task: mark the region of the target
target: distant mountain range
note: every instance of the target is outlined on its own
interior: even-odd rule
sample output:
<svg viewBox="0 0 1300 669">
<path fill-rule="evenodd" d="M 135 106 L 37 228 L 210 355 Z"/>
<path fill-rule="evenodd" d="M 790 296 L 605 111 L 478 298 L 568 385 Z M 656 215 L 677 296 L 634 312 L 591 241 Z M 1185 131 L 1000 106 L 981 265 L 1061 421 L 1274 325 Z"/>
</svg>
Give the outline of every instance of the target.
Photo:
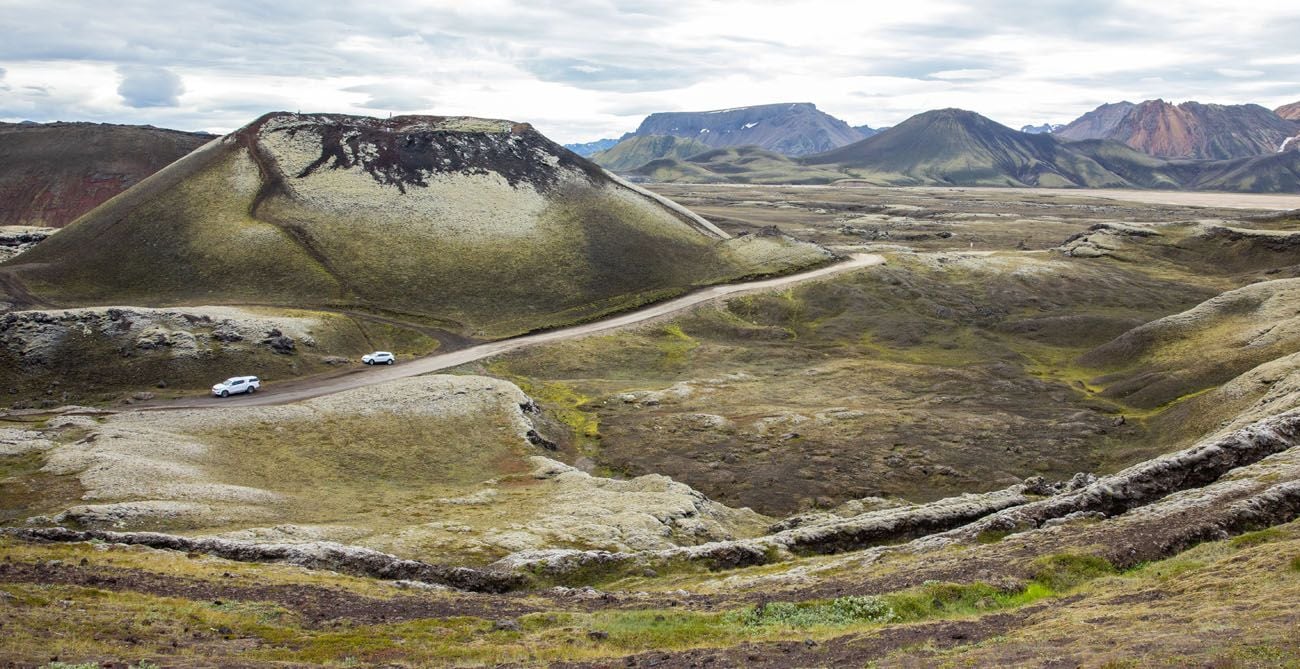
<svg viewBox="0 0 1300 669">
<path fill-rule="evenodd" d="M 683 159 L 710 149 L 720 148 L 751 147 L 780 156 L 800 156 L 821 152 L 862 140 L 880 132 L 865 125 L 855 127 L 819 110 L 812 103 L 782 103 L 702 112 L 667 112 L 650 114 L 634 132 L 626 134 L 616 145 L 590 155 L 593 162 L 615 171 L 632 172 L 644 165 L 664 159 Z M 679 168 L 691 173 L 697 172 L 681 165 L 673 168 L 673 174 Z"/>
<path fill-rule="evenodd" d="M 1051 124 L 1046 123 L 1039 125 L 1025 125 L 1020 128 L 1020 132 L 1031 134 L 1049 134 L 1060 130 L 1065 127 L 1063 124 Z"/>
<path fill-rule="evenodd" d="M 1224 105 L 1187 102 L 1176 105 L 1160 100 L 1150 100 L 1137 104 L 1126 102 L 1103 105 L 1056 132 L 1059 137 L 1070 140 L 1101 139 L 1119 141 L 1135 149 L 1156 157 L 1175 159 L 1183 158 L 1217 160 L 1252 157 L 1277 152 L 1285 140 L 1300 131 L 1296 124 L 1259 105 Z"/>
<path fill-rule="evenodd" d="M 612 147 L 620 141 L 616 139 L 601 139 L 590 142 L 569 144 L 562 145 L 567 149 L 583 157 L 589 157 L 594 154 Z"/>
<path fill-rule="evenodd" d="M 628 171 L 633 170 L 652 161 L 664 158 L 684 158 L 710 150 L 710 146 L 693 139 L 667 135 L 653 135 L 639 136 L 633 135 L 605 150 L 592 155 L 591 159 L 601 166 L 614 171 Z"/>
<path fill-rule="evenodd" d="M 57 123 L 41 124 L 28 121 L 14 124 L 0 122 L 0 225 L 20 225 L 61 227 L 162 168 L 215 138 L 213 135 L 139 126 L 86 123 Z"/>
<path fill-rule="evenodd" d="M 1167 160 L 1141 153 L 1120 142 L 1108 140 L 1066 141 L 1056 135 L 1018 132 L 975 113 L 954 108 L 925 112 L 867 139 L 823 153 L 797 159 L 743 148 L 721 153 L 713 151 L 683 159 L 661 158 L 632 171 L 632 176 L 655 181 L 759 183 L 828 183 L 850 180 L 872 185 L 905 186 L 921 185 L 1110 188 L 1150 188 L 1216 190 L 1251 192 L 1300 192 L 1300 150 L 1225 160 Z"/>
<path fill-rule="evenodd" d="M 820 111 L 812 103 L 782 103 L 702 112 L 665 112 L 652 114 L 646 118 L 632 135 L 637 136 L 659 135 L 689 138 L 714 148 L 752 145 L 789 156 L 798 156 L 821 152 L 864 139 L 865 134 L 839 119 Z"/>
</svg>

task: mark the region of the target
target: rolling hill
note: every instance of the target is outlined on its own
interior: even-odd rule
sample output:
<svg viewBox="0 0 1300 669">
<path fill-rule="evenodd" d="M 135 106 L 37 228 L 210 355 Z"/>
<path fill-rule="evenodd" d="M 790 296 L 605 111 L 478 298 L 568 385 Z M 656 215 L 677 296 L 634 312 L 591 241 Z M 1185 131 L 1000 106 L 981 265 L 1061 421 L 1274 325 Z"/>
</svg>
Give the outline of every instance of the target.
<svg viewBox="0 0 1300 669">
<path fill-rule="evenodd" d="M 213 139 L 212 135 L 141 126 L 82 123 L 18 124 L 0 123 L 0 226 L 12 225 L 61 227 L 157 171 Z"/>
<path fill-rule="evenodd" d="M 664 158 L 649 162 L 630 172 L 628 177 L 655 182 L 738 183 L 767 184 L 822 184 L 845 178 L 844 174 L 836 170 L 804 165 L 789 157 L 754 146 L 744 146 L 708 150 L 685 159 Z"/>
<path fill-rule="evenodd" d="M 1126 103 L 1102 106 L 1070 124 L 1055 134 L 1067 140 L 1108 139 L 1122 142 L 1133 148 L 1156 157 L 1179 159 L 1223 160 L 1261 155 L 1277 151 L 1285 139 L 1295 134 L 1296 129 L 1293 123 L 1258 105 L 1224 105 L 1187 102 L 1177 105 L 1160 100 L 1150 100 L 1137 105 Z"/>
<path fill-rule="evenodd" d="M 785 271 L 827 260 L 825 250 L 779 237 L 734 240 L 693 213 L 617 179 L 551 141 L 526 124 L 464 117 L 403 116 L 385 120 L 341 115 L 272 113 L 170 165 L 0 269 L 0 286 L 20 303 L 66 306 L 116 305 L 163 306 L 210 304 L 281 306 L 380 313 L 474 337 L 498 337 L 599 316 L 711 282 Z"/>
<path fill-rule="evenodd" d="M 861 140 L 867 134 L 820 110 L 812 103 L 782 103 L 702 112 L 666 112 L 650 114 L 630 136 L 669 135 L 692 139 L 713 148 L 755 145 L 767 150 L 790 156 L 800 156 L 825 151 Z"/>
<path fill-rule="evenodd" d="M 607 149 L 594 154 L 589 159 L 607 169 L 622 172 L 629 172 L 652 161 L 667 158 L 685 158 L 710 150 L 709 146 L 689 138 L 685 138 L 668 135 L 647 135 L 643 136 L 633 136 Z"/>
</svg>

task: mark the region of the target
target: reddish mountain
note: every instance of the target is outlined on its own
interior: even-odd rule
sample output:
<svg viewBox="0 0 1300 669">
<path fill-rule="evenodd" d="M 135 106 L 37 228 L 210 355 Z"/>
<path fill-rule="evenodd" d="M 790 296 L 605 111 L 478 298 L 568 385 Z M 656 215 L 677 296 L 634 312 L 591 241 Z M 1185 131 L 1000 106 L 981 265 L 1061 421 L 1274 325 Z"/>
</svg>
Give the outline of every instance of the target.
<svg viewBox="0 0 1300 669">
<path fill-rule="evenodd" d="M 1275 114 L 1282 118 L 1294 121 L 1300 121 L 1300 102 L 1296 102 L 1290 104 L 1284 105 L 1274 110 Z"/>
<path fill-rule="evenodd" d="M 1226 159 L 1256 156 L 1276 152 L 1285 140 L 1295 133 L 1295 124 L 1258 105 L 1224 105 L 1187 102 L 1177 105 L 1154 99 L 1123 109 L 1124 103 L 1105 105 L 1073 122 L 1056 135 L 1068 140 L 1105 139 L 1119 141 L 1147 154 L 1163 158 Z"/>
<path fill-rule="evenodd" d="M 209 134 L 177 131 L 152 127 L 85 123 L 18 124 L 0 123 L 0 225 L 23 225 L 61 227 L 214 138 Z"/>
</svg>

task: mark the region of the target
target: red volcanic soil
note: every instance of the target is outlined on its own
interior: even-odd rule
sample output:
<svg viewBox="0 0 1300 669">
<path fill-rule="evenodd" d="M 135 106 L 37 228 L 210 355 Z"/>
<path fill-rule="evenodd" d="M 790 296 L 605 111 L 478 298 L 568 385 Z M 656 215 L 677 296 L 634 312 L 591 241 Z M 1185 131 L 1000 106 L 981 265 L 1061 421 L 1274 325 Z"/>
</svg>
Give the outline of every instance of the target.
<svg viewBox="0 0 1300 669">
<path fill-rule="evenodd" d="M 150 127 L 84 123 L 0 124 L 0 225 L 24 225 L 61 227 L 155 172 L 216 137 L 211 135 Z"/>
</svg>

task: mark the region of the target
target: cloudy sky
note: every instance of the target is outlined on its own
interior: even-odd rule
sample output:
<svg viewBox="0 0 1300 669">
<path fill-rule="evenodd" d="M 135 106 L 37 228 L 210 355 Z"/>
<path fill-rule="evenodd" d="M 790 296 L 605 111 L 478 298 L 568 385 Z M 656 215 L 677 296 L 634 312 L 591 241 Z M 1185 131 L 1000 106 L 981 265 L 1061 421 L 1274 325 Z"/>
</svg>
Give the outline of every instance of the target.
<svg viewBox="0 0 1300 669">
<path fill-rule="evenodd" d="M 1300 100 L 1300 2 L 1069 0 L 911 0 L 887 3 L 863 2 L 580 0 L 554 2 L 514 0 L 341 2 L 329 0 L 167 0 L 0 0 L 0 120 L 92 120 L 225 132 L 271 110 L 329 111 L 385 116 L 391 113 L 467 114 L 529 121 L 554 139 L 568 142 L 620 136 L 653 111 L 702 110 L 776 102 L 808 101 L 853 124 L 892 125 L 919 111 L 943 107 L 965 107 L 1012 126 L 1067 121 L 1106 101 L 1155 99 L 1276 105 Z"/>
</svg>

